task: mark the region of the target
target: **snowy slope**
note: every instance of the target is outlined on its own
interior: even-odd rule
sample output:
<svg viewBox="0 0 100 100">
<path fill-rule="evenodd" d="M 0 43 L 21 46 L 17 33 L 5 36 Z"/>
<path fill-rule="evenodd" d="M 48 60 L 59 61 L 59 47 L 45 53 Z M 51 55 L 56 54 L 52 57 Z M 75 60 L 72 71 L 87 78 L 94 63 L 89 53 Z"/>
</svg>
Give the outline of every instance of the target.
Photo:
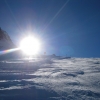
<svg viewBox="0 0 100 100">
<path fill-rule="evenodd" d="M 52 60 L 46 59 L 38 59 L 27 61 L 29 60 L 22 59 L 2 61 L 0 63 L 0 99 L 3 100 L 100 100 L 100 58 L 72 58 L 68 59 L 50 59 Z"/>
<path fill-rule="evenodd" d="M 11 40 L 9 36 L 4 30 L 0 29 L 0 50 L 4 50 L 8 49 L 15 48 L 15 46 Z"/>
</svg>

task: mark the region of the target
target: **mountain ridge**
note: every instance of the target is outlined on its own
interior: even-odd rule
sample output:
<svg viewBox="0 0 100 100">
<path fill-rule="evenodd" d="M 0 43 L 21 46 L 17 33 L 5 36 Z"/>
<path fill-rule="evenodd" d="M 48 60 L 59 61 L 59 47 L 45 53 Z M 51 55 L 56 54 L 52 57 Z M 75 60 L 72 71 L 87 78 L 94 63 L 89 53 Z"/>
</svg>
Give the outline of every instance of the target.
<svg viewBox="0 0 100 100">
<path fill-rule="evenodd" d="M 7 33 L 7 32 L 3 30 L 0 28 L 0 50 L 4 50 L 13 48 L 17 48 L 16 47 L 12 41 L 10 37 Z"/>
</svg>

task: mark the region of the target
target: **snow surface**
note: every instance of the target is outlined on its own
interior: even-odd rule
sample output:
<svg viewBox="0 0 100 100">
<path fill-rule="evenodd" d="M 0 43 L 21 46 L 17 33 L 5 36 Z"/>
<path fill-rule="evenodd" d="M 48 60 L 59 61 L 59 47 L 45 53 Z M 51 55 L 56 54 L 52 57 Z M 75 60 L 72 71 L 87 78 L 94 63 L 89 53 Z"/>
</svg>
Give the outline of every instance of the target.
<svg viewBox="0 0 100 100">
<path fill-rule="evenodd" d="M 29 61 L 30 60 L 24 59 L 10 60 L 4 61 L 0 61 L 0 100 L 100 100 L 100 58 L 79 58 L 59 59 L 48 59 L 42 58 L 44 59 L 33 59 Z"/>
</svg>

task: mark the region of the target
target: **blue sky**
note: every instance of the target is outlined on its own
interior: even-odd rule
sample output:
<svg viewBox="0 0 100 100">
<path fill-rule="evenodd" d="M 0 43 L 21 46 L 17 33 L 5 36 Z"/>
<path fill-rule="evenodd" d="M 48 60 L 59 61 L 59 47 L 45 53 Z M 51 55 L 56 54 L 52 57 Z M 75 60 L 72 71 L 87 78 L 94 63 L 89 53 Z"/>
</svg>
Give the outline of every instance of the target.
<svg viewBox="0 0 100 100">
<path fill-rule="evenodd" d="M 30 32 L 33 36 L 34 35 L 40 39 L 42 43 L 42 46 L 41 51 L 45 52 L 46 50 L 47 54 L 66 55 L 76 57 L 100 57 L 100 7 L 100 0 L 0 0 L 0 27 L 6 31 L 10 36 L 14 43 L 18 45 L 20 40 L 25 36 L 27 36 Z"/>
</svg>

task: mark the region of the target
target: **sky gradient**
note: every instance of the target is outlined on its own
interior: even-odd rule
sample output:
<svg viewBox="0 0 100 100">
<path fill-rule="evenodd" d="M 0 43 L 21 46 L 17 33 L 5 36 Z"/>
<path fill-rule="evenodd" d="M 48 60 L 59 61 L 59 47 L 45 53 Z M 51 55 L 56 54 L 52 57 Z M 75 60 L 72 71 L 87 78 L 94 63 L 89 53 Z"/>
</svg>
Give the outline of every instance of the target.
<svg viewBox="0 0 100 100">
<path fill-rule="evenodd" d="M 19 41 L 23 38 L 29 34 L 31 34 L 37 37 L 41 40 L 42 44 L 41 52 L 47 51 L 47 54 L 51 54 L 62 55 L 62 56 L 66 55 L 74 57 L 100 57 L 100 0 L 0 0 L 0 27 L 8 33 L 15 44 L 19 45 Z"/>
</svg>

